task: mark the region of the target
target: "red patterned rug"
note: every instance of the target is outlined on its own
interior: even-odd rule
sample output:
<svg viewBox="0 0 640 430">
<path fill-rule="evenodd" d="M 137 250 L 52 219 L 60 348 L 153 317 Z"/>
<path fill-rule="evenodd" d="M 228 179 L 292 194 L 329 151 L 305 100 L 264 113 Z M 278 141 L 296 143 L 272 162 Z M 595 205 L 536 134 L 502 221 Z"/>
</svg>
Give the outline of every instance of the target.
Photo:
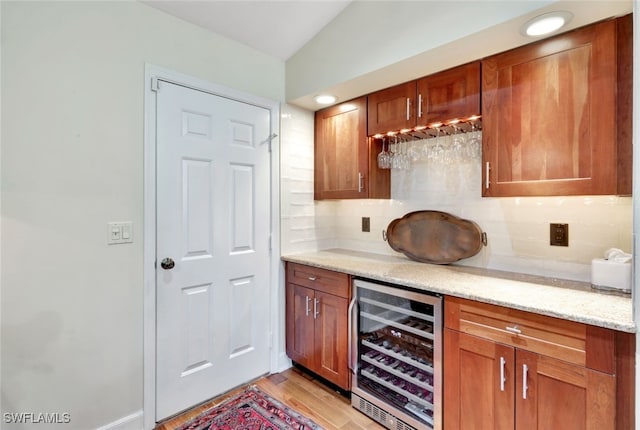
<svg viewBox="0 0 640 430">
<path fill-rule="evenodd" d="M 322 430 L 322 427 L 292 409 L 287 407 L 258 389 L 256 386 L 250 386 L 244 391 L 237 395 L 206 411 L 189 422 L 178 428 L 178 430 Z"/>
</svg>

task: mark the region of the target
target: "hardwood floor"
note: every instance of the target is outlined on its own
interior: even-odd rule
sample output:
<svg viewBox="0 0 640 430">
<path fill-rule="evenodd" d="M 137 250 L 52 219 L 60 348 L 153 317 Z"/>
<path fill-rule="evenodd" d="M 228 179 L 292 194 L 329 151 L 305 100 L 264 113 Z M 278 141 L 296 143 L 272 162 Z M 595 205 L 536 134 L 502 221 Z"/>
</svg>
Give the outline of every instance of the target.
<svg viewBox="0 0 640 430">
<path fill-rule="evenodd" d="M 280 373 L 267 376 L 254 382 L 262 391 L 313 420 L 327 430 L 381 430 L 385 428 L 350 406 L 350 400 L 310 375 L 296 368 L 292 368 Z M 155 430 L 173 430 L 208 409 L 241 391 L 241 387 L 162 423 L 157 426 Z"/>
</svg>

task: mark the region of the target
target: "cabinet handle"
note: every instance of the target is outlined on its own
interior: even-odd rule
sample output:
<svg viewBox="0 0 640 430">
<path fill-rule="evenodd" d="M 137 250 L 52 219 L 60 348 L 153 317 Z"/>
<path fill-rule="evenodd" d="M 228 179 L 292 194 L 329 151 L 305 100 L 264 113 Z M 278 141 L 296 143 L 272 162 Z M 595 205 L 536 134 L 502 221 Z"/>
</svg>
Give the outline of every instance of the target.
<svg viewBox="0 0 640 430">
<path fill-rule="evenodd" d="M 348 311 L 348 326 L 349 330 L 348 335 L 348 357 L 349 369 L 355 374 L 357 371 L 357 354 L 354 354 L 353 347 L 353 339 L 357 337 L 357 329 L 354 325 L 354 315 L 355 305 L 357 300 L 354 296 L 349 306 Z"/>
<path fill-rule="evenodd" d="M 320 302 L 318 299 L 314 298 L 314 319 L 317 319 L 317 317 L 319 314 L 318 306 Z"/>
<path fill-rule="evenodd" d="M 308 280 L 313 281 L 317 280 L 317 277 L 315 276 L 310 276 L 309 275 Z"/>
<path fill-rule="evenodd" d="M 409 121 L 410 119 L 410 98 L 407 98 L 406 101 L 406 120 Z"/>
<path fill-rule="evenodd" d="M 309 316 L 310 309 L 310 305 L 309 304 L 310 300 L 309 296 L 306 296 L 306 316 Z"/>
<path fill-rule="evenodd" d="M 421 118 L 422 116 L 422 96 L 420 93 L 418 96 L 418 118 Z"/>
<path fill-rule="evenodd" d="M 485 167 L 485 189 L 489 189 L 490 185 L 489 172 L 490 174 L 490 162 L 487 161 Z"/>
<path fill-rule="evenodd" d="M 504 392 L 505 390 L 505 384 L 506 380 L 505 373 L 505 369 L 506 361 L 504 357 L 500 357 L 500 391 Z"/>
<path fill-rule="evenodd" d="M 517 327 L 519 326 L 515 325 L 512 327 L 508 327 L 510 326 L 505 327 L 505 330 L 514 334 L 519 335 L 523 332 Z"/>
<path fill-rule="evenodd" d="M 523 370 L 522 393 L 522 397 L 525 401 L 527 398 L 527 392 L 528 388 L 527 383 L 528 370 L 528 366 L 525 364 L 523 364 Z"/>
<path fill-rule="evenodd" d="M 358 192 L 362 192 L 364 187 L 363 183 L 363 179 L 364 177 L 360 171 L 358 174 Z"/>
</svg>

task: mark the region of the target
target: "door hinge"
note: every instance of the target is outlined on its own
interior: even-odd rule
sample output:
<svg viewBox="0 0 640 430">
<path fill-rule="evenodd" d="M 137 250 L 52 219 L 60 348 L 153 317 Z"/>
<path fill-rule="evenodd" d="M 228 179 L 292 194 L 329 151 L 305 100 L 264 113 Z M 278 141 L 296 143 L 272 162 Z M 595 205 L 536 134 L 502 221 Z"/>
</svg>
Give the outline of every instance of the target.
<svg viewBox="0 0 640 430">
<path fill-rule="evenodd" d="M 157 77 L 151 77 L 151 90 L 155 92 L 159 91 L 159 81 Z"/>
<path fill-rule="evenodd" d="M 272 150 L 272 141 L 279 136 L 275 133 L 272 133 L 267 139 L 269 146 L 268 150 L 269 150 L 270 153 Z"/>
<path fill-rule="evenodd" d="M 269 234 L 268 245 L 268 250 L 271 251 L 272 251 L 272 234 Z"/>
</svg>

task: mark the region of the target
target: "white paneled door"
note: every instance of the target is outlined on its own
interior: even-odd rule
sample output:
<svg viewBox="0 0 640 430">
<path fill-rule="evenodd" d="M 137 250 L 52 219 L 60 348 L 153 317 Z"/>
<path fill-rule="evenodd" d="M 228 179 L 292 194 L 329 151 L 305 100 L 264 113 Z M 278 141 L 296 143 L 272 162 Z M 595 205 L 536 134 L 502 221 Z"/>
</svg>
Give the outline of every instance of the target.
<svg viewBox="0 0 640 430">
<path fill-rule="evenodd" d="M 156 150 L 157 156 L 157 260 L 156 419 L 160 420 L 266 373 L 270 370 L 269 304 L 270 216 L 270 156 L 269 152 L 270 110 L 162 81 L 157 92 Z"/>
</svg>

